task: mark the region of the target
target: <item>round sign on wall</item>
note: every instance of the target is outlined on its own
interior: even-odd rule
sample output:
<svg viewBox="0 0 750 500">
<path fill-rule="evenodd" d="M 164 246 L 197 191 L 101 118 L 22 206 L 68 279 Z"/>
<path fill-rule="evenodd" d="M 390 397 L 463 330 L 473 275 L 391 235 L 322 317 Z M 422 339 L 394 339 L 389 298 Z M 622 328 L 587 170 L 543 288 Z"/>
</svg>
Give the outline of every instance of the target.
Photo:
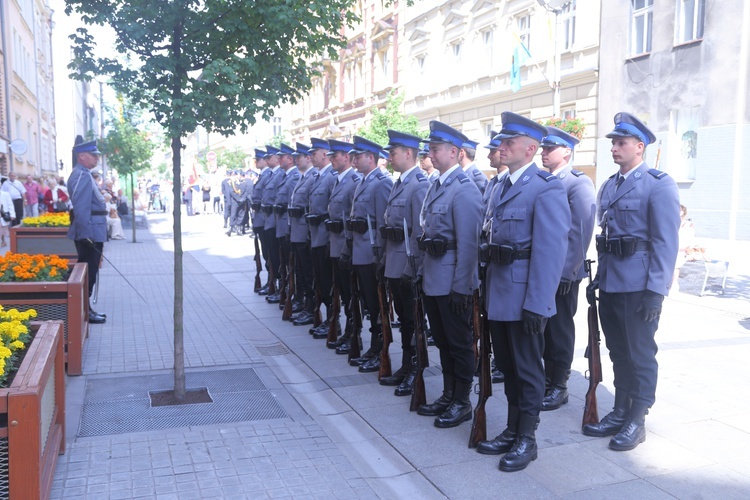
<svg viewBox="0 0 750 500">
<path fill-rule="evenodd" d="M 217 157 L 216 153 L 213 151 L 209 151 L 206 155 L 206 160 L 210 162 L 212 162 L 216 161 Z"/>
</svg>

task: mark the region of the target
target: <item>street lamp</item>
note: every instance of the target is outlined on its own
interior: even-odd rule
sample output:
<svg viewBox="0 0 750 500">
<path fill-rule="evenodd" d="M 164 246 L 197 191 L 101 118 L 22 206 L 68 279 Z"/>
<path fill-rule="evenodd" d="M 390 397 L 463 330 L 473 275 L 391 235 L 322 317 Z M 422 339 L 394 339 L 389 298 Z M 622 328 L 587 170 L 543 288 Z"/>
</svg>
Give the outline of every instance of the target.
<svg viewBox="0 0 750 500">
<path fill-rule="evenodd" d="M 564 6 L 570 3 L 570 0 L 537 0 L 540 6 L 555 15 L 554 44 L 553 75 L 550 83 L 553 90 L 553 116 L 560 117 L 560 82 L 561 78 L 560 73 L 560 68 L 561 64 L 560 60 L 561 56 L 559 48 L 560 15 Z"/>
</svg>

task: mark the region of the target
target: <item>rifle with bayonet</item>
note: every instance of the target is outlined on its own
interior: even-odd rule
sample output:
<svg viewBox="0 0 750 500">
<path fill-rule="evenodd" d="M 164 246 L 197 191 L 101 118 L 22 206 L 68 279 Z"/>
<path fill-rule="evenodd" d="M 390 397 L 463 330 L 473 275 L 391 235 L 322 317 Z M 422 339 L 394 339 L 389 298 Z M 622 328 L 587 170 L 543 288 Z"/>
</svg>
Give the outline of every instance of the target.
<svg viewBox="0 0 750 500">
<path fill-rule="evenodd" d="M 389 347 L 393 340 L 388 308 L 389 304 L 388 302 L 384 276 L 377 276 L 377 291 L 381 324 L 382 346 L 380 354 L 380 365 L 378 379 L 391 376 L 392 374 L 391 362 L 389 352 Z M 372 225 L 369 215 L 366 216 L 369 237 L 377 268 L 380 262 L 380 252 L 376 242 Z"/>
<path fill-rule="evenodd" d="M 295 265 L 294 252 L 290 250 L 286 275 L 286 285 L 287 289 L 282 316 L 282 320 L 288 321 L 291 320 L 292 312 L 292 303 L 293 297 L 296 292 L 294 267 Z"/>
<path fill-rule="evenodd" d="M 469 448 L 475 448 L 479 442 L 487 439 L 486 420 L 486 403 L 492 394 L 491 363 L 490 355 L 491 345 L 489 326 L 486 310 L 480 311 L 481 306 L 480 300 L 484 298 L 485 292 L 485 279 L 481 280 L 482 293 L 475 292 L 474 299 L 474 317 L 476 322 L 474 327 L 475 335 L 480 334 L 479 345 L 479 359 L 478 363 L 480 369 L 478 403 L 474 410 L 473 420 L 468 444 Z"/>
<path fill-rule="evenodd" d="M 332 267 L 332 311 L 327 311 L 330 320 L 328 334 L 326 341 L 327 345 L 337 342 L 339 330 L 338 328 L 341 303 L 340 293 L 336 277 L 336 270 Z"/>
<path fill-rule="evenodd" d="M 322 303 L 322 295 L 320 291 L 319 287 L 316 283 L 315 290 L 315 298 L 314 296 L 315 304 L 315 308 L 313 312 L 313 328 L 319 327 L 322 323 L 321 307 Z"/>
<path fill-rule="evenodd" d="M 260 275 L 262 270 L 262 265 L 260 253 L 259 243 L 257 233 L 254 236 L 254 246 L 255 254 L 254 259 L 256 267 L 256 271 L 254 285 L 254 292 L 258 292 L 262 287 L 261 279 Z"/>
<path fill-rule="evenodd" d="M 600 337 L 598 315 L 596 301 L 597 299 L 594 291 L 593 300 L 589 300 L 588 317 L 588 344 L 585 352 L 585 356 L 588 360 L 588 369 L 586 373 L 586 377 L 590 383 L 585 398 L 585 404 L 582 422 L 582 426 L 589 424 L 595 424 L 599 422 L 597 406 L 596 390 L 599 383 L 603 380 L 602 375 L 600 351 Z M 592 260 L 585 260 L 584 264 L 588 277 L 589 284 L 593 282 L 592 273 Z"/>
<path fill-rule="evenodd" d="M 404 238 L 407 257 L 415 278 L 412 284 L 415 345 L 416 353 L 416 372 L 412 395 L 410 402 L 410 411 L 415 411 L 421 406 L 426 404 L 426 392 L 424 378 L 424 370 L 429 364 L 427 340 L 424 328 L 424 311 L 422 299 L 422 291 L 417 279 L 418 271 L 416 261 L 416 257 L 411 253 L 409 233 L 405 218 L 403 222 L 405 239 Z"/>
<path fill-rule="evenodd" d="M 348 356 L 348 361 L 361 357 L 361 340 L 362 318 L 362 312 L 361 308 L 359 286 L 356 274 L 353 270 L 350 274 L 351 278 L 351 292 L 350 309 L 352 316 L 353 329 L 350 340 L 350 348 Z"/>
<path fill-rule="evenodd" d="M 279 281 L 279 291 L 280 304 L 285 304 L 286 300 L 287 284 L 287 279 L 288 279 L 286 266 L 283 265 L 284 259 L 283 249 L 283 245 L 279 244 L 278 247 L 280 263 L 279 274 L 280 272 Z"/>
</svg>

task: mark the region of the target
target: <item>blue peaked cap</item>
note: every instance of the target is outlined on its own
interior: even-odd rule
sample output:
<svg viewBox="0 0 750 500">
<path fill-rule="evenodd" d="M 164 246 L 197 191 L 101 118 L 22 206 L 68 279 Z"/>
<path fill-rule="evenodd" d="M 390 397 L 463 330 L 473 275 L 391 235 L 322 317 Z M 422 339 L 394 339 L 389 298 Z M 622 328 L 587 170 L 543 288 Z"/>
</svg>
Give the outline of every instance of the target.
<svg viewBox="0 0 750 500">
<path fill-rule="evenodd" d="M 375 156 L 379 156 L 383 148 L 378 144 L 363 137 L 354 135 L 353 138 L 353 144 L 354 146 L 350 153 L 357 154 L 368 152 L 373 153 Z"/>
<path fill-rule="evenodd" d="M 430 127 L 430 136 L 421 142 L 434 143 L 449 143 L 459 148 L 463 147 L 463 145 L 468 139 L 465 135 L 456 129 L 436 120 L 432 120 L 429 125 Z"/>
<path fill-rule="evenodd" d="M 489 135 L 490 139 L 488 145 L 484 146 L 486 148 L 491 150 L 496 148 L 499 147 L 501 140 L 499 139 L 496 140 L 496 136 L 500 133 L 493 130 L 491 130 Z"/>
<path fill-rule="evenodd" d="M 467 139 L 462 146 L 462 148 L 469 148 L 476 149 L 479 143 L 475 141 Z"/>
<path fill-rule="evenodd" d="M 422 140 L 420 137 L 405 133 L 389 129 L 387 132 L 389 138 L 389 142 L 384 149 L 389 150 L 398 146 L 415 149 L 420 149 L 420 143 Z"/>
<path fill-rule="evenodd" d="M 281 143 L 279 148 L 280 152 L 277 154 L 284 155 L 292 155 L 295 153 L 295 149 L 288 145 L 283 143 Z"/>
<path fill-rule="evenodd" d="M 429 148 L 429 144 L 425 143 L 426 144 L 423 144 L 419 150 L 418 155 L 419 156 L 428 156 L 429 154 L 430 149 Z"/>
<path fill-rule="evenodd" d="M 330 148 L 328 141 L 318 138 L 311 138 L 312 147 L 309 148 L 310 153 L 311 153 L 316 150 L 320 149 L 329 150 Z"/>
<path fill-rule="evenodd" d="M 551 147 L 560 146 L 572 149 L 580 142 L 576 137 L 556 127 L 548 126 L 547 129 L 547 134 L 541 143 L 541 147 Z"/>
<path fill-rule="evenodd" d="M 310 146 L 297 142 L 296 145 L 296 151 L 292 154 L 295 156 L 306 155 L 310 155 Z"/>
<path fill-rule="evenodd" d="M 533 139 L 541 143 L 542 139 L 547 135 L 547 129 L 542 125 L 530 119 L 511 112 L 504 112 L 501 114 L 502 120 L 502 128 L 500 132 L 494 139 L 502 140 L 521 136 L 525 136 Z"/>
<path fill-rule="evenodd" d="M 72 151 L 74 155 L 75 154 L 87 152 L 92 154 L 99 155 L 101 154 L 97 147 L 96 140 L 92 141 L 86 142 L 74 146 Z"/>
<path fill-rule="evenodd" d="M 348 154 L 354 147 L 354 144 L 348 143 L 349 142 L 340 141 L 333 139 L 328 140 L 329 150 L 326 156 L 330 156 L 337 152 L 343 152 Z"/>
<path fill-rule="evenodd" d="M 264 150 L 260 149 L 254 149 L 255 153 L 255 159 L 264 159 L 267 153 Z"/>
<path fill-rule="evenodd" d="M 267 152 L 265 156 L 267 158 L 274 155 L 278 155 L 281 151 L 277 148 L 269 145 L 266 145 L 266 150 Z"/>
<path fill-rule="evenodd" d="M 656 141 L 656 137 L 646 125 L 633 115 L 625 112 L 620 112 L 614 116 L 615 129 L 605 136 L 608 138 L 632 136 L 643 142 L 646 147 Z"/>
</svg>

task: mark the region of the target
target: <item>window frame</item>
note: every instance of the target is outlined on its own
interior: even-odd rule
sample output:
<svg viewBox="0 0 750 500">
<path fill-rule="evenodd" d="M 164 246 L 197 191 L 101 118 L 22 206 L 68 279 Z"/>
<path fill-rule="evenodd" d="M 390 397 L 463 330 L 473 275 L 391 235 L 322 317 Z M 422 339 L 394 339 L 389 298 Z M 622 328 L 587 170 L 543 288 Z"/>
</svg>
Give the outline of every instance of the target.
<svg viewBox="0 0 750 500">
<path fill-rule="evenodd" d="M 676 0 L 675 13 L 674 45 L 678 46 L 702 40 L 705 32 L 705 0 Z M 686 12 L 684 8 L 687 1 L 693 2 L 692 22 L 691 24 L 692 36 L 688 39 L 683 31 L 686 19 L 685 18 Z"/>
<path fill-rule="evenodd" d="M 636 0 L 630 0 L 630 40 L 629 47 L 630 57 L 635 57 L 650 54 L 652 47 L 653 24 L 654 4 L 654 0 L 642 0 L 645 6 L 641 7 L 635 7 Z M 640 40 L 641 48 L 639 51 L 637 44 L 637 28 L 639 18 L 643 18 L 643 32 Z"/>
</svg>

